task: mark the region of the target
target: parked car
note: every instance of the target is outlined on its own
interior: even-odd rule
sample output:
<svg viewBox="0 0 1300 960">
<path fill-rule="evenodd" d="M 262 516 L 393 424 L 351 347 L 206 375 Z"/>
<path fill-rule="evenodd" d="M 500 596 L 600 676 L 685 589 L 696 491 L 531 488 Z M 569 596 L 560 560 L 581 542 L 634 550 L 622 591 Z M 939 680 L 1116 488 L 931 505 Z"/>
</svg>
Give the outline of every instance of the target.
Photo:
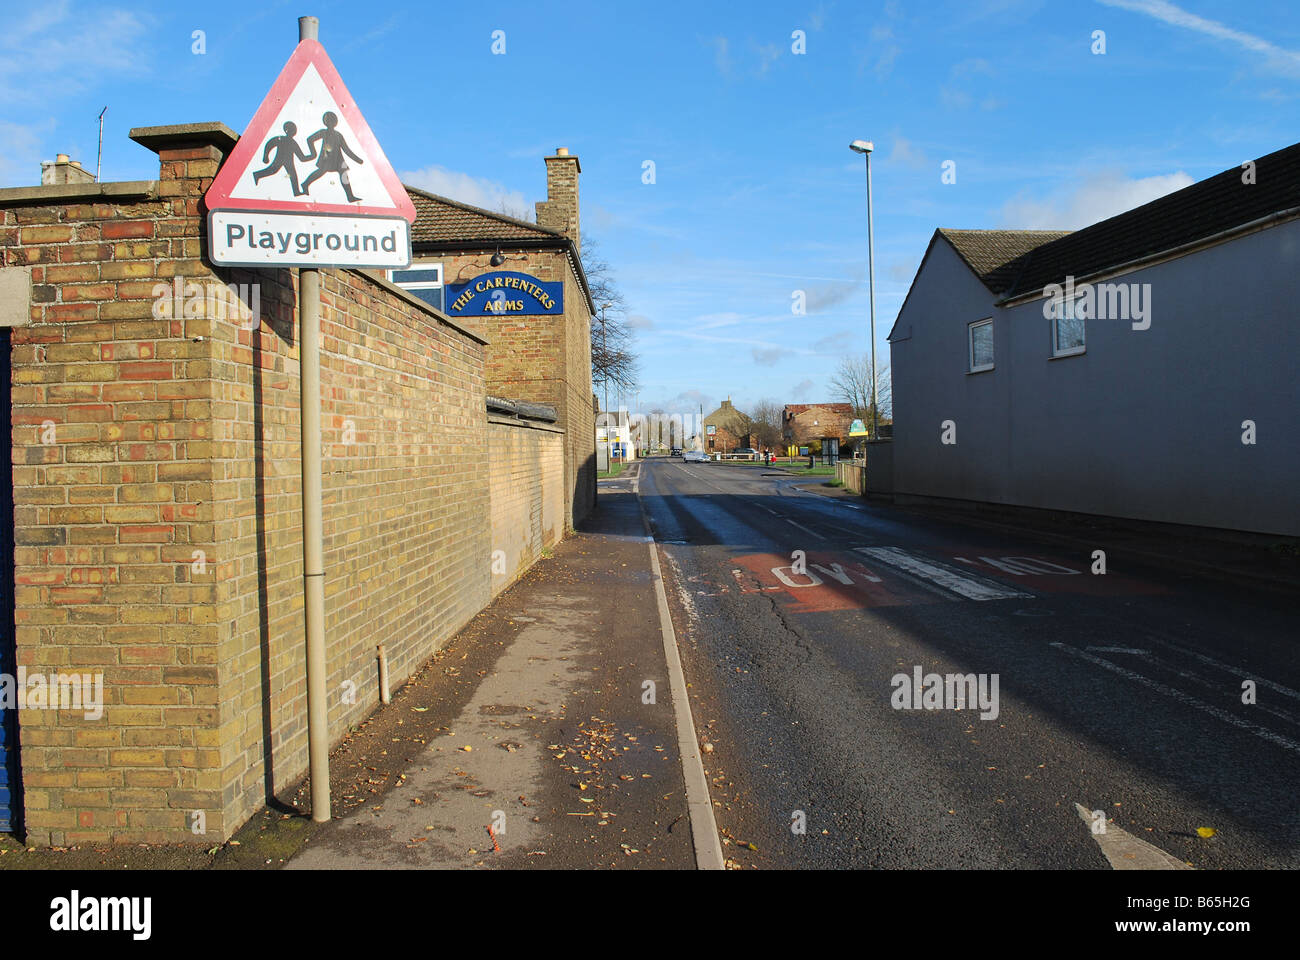
<svg viewBox="0 0 1300 960">
<path fill-rule="evenodd" d="M 670 453 L 670 457 L 680 457 L 684 454 L 682 448 L 678 447 L 672 447 Z"/>
<path fill-rule="evenodd" d="M 701 463 L 708 462 L 709 458 L 705 451 L 694 450 L 684 452 L 683 459 L 685 463 L 697 462 Z"/>
</svg>

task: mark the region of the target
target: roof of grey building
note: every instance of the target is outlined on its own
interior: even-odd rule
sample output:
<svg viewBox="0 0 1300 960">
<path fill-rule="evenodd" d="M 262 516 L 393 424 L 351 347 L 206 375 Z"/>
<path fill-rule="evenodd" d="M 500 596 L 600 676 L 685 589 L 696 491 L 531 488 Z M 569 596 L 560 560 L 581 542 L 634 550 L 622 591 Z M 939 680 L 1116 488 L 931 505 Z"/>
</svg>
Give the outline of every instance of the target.
<svg viewBox="0 0 1300 960">
<path fill-rule="evenodd" d="M 940 230 L 987 287 L 1004 300 L 1040 293 L 1048 284 L 1063 283 L 1067 276 L 1082 278 L 1172 251 L 1276 216 L 1300 214 L 1300 143 L 1254 160 L 1253 176 L 1247 176 L 1246 163 L 1087 227 L 1073 232 Z"/>
<path fill-rule="evenodd" d="M 970 268 L 991 291 L 999 294 L 1011 288 L 1020 273 L 1027 255 L 1036 248 L 1068 235 L 1067 231 L 1012 230 L 957 230 L 941 228 L 938 232 L 947 239 Z"/>
</svg>

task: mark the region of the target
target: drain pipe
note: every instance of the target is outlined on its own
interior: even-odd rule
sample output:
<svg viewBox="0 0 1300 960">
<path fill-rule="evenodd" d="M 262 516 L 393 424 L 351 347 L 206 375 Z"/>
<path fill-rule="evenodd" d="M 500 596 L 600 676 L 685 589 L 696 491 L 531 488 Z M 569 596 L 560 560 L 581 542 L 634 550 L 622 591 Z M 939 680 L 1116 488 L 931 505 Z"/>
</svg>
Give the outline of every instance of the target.
<svg viewBox="0 0 1300 960">
<path fill-rule="evenodd" d="M 303 554 L 304 567 L 307 705 L 312 818 L 317 823 L 330 820 L 329 748 L 326 645 L 325 635 L 320 375 L 320 275 L 317 269 L 299 269 L 300 391 Z M 309 16 L 299 18 L 299 42 L 318 39 L 319 19 Z"/>
</svg>

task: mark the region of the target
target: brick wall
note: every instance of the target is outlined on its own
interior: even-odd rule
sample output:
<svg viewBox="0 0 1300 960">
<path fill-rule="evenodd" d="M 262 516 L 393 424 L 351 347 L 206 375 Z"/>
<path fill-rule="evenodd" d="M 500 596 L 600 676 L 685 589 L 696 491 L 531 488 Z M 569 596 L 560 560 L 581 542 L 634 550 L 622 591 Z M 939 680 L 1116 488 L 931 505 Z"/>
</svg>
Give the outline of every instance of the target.
<svg viewBox="0 0 1300 960">
<path fill-rule="evenodd" d="M 210 271 L 201 259 L 199 199 L 219 165 L 220 150 L 200 143 L 160 147 L 161 180 L 85 202 L 20 203 L 0 197 L 0 250 L 5 265 L 32 269 L 32 325 L 12 331 L 17 656 L 29 670 L 78 669 L 103 673 L 106 711 L 99 721 L 66 711 L 24 710 L 19 715 L 28 843 L 53 844 L 100 841 L 217 840 L 227 837 L 274 792 L 293 784 L 307 769 L 302 608 L 297 342 L 292 271 Z M 326 596 L 331 740 L 370 712 L 378 700 L 375 645 L 387 644 L 392 678 L 398 683 L 487 602 L 491 591 L 488 488 L 472 466 L 485 443 L 484 344 L 371 275 L 329 270 L 322 277 L 322 375 Z M 177 278 L 259 284 L 262 323 L 253 331 L 210 303 L 155 301 L 154 287 Z M 193 833 L 194 812 L 202 812 L 207 833 Z"/>
<path fill-rule="evenodd" d="M 571 374 L 566 384 L 563 406 L 563 423 L 566 429 L 566 477 L 569 485 L 570 509 L 569 524 L 574 527 L 594 509 L 596 492 L 595 413 L 592 403 L 591 354 L 590 334 L 591 317 L 582 288 L 570 271 L 565 280 L 565 294 L 567 307 L 565 317 L 565 349 L 566 363 Z"/>
<path fill-rule="evenodd" d="M 401 682 L 489 601 L 488 490 L 477 467 L 486 427 L 482 345 L 361 274 L 331 271 L 322 275 L 322 367 L 323 481 L 329 709 L 332 739 L 369 714 L 379 700 L 376 646 L 385 643 L 392 680 Z M 242 698 L 231 710 L 221 782 L 235 787 L 231 815 L 240 821 L 263 803 L 268 789 L 276 794 L 302 777 L 307 765 L 306 708 L 303 637 L 297 345 L 285 310 L 272 307 L 286 322 L 254 333 L 226 324 L 216 344 L 218 437 L 225 468 L 215 493 L 222 561 L 232 567 L 222 597 L 236 605 L 221 628 L 223 683 Z"/>
<path fill-rule="evenodd" d="M 846 441 L 853 416 L 851 410 L 847 405 L 791 405 L 786 407 L 783 416 L 783 435 L 789 443 L 804 444 L 827 437 L 836 437 Z"/>
<path fill-rule="evenodd" d="M 498 269 L 523 272 L 546 282 L 564 282 L 564 314 L 560 316 L 507 316 L 468 317 L 458 321 L 488 341 L 485 372 L 487 394 L 548 404 L 557 409 L 557 426 L 564 430 L 565 524 L 572 528 L 590 512 L 595 502 L 595 417 L 591 407 L 590 309 L 566 252 L 558 249 L 537 250 L 501 247 L 505 262 L 500 268 L 489 265 L 492 252 L 425 254 L 422 258 L 443 263 L 446 283 L 462 283 Z"/>
<path fill-rule="evenodd" d="M 564 537 L 564 433 L 557 428 L 536 424 L 528 426 L 493 416 L 488 424 L 488 438 L 491 504 L 491 545 L 493 560 L 491 587 L 493 596 L 511 584 L 549 548 Z"/>
</svg>

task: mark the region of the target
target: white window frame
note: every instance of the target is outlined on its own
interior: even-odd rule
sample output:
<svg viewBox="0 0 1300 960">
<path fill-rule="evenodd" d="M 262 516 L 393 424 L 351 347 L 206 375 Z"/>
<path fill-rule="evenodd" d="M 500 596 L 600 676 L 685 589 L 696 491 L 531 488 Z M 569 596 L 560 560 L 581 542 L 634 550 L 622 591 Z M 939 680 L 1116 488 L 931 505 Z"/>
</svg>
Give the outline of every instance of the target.
<svg viewBox="0 0 1300 960">
<path fill-rule="evenodd" d="M 440 289 L 445 290 L 445 275 L 442 261 L 431 261 L 427 262 L 413 261 L 410 265 L 404 268 L 391 268 L 387 270 L 386 276 L 389 281 L 402 289 L 413 293 L 418 290 Z M 400 282 L 394 279 L 394 274 L 414 270 L 436 270 L 439 278 L 435 281 L 414 281 Z M 443 297 L 443 305 L 440 309 L 445 309 L 445 291 Z"/>
<path fill-rule="evenodd" d="M 994 361 L 984 365 L 976 366 L 974 350 L 974 333 L 976 328 L 986 325 L 990 328 L 990 333 L 993 333 L 993 318 L 987 318 L 968 323 L 968 373 L 975 373 L 987 372 L 995 369 L 996 353 L 994 349 Z"/>
<path fill-rule="evenodd" d="M 1086 329 L 1087 319 L 1077 321 L 1082 325 L 1083 342 L 1079 345 L 1062 349 L 1059 345 L 1059 324 L 1061 317 L 1061 306 L 1068 301 L 1062 296 L 1053 301 L 1051 313 L 1051 341 L 1052 359 L 1080 355 L 1086 353 L 1086 342 L 1087 336 Z M 1077 303 L 1082 296 L 1081 294 L 1076 294 L 1071 303 Z"/>
</svg>

